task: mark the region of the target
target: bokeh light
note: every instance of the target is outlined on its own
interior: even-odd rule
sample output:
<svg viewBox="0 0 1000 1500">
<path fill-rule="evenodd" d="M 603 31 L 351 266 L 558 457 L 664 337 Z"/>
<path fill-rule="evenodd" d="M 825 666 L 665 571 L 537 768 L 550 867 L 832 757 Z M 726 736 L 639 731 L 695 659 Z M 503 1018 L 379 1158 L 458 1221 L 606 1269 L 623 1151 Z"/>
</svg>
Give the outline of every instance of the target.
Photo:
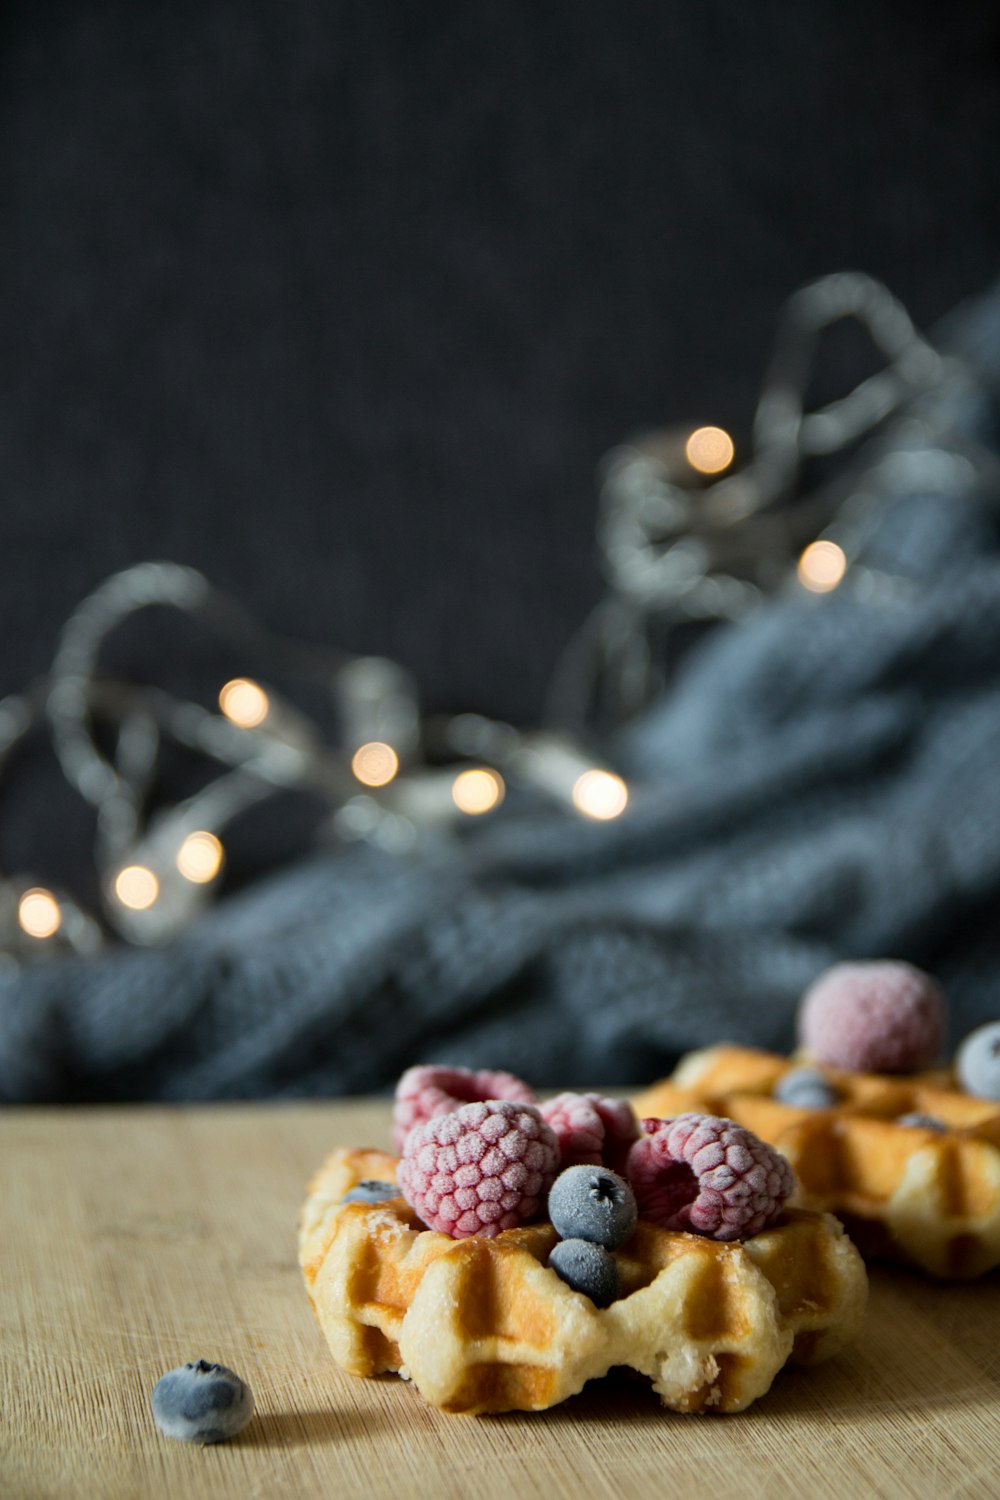
<svg viewBox="0 0 1000 1500">
<path fill-rule="evenodd" d="M 716 426 L 703 426 L 692 432 L 688 438 L 685 447 L 685 453 L 688 461 L 693 468 L 702 473 L 713 474 L 720 473 L 731 464 L 735 451 L 733 441 L 726 431 Z"/>
<path fill-rule="evenodd" d="M 382 741 L 372 741 L 361 745 L 354 753 L 351 763 L 351 768 L 356 779 L 364 785 L 377 788 L 386 785 L 393 780 L 399 770 L 399 759 L 392 746 Z"/>
<path fill-rule="evenodd" d="M 459 810 L 469 815 L 481 815 L 495 808 L 502 801 L 505 789 L 503 781 L 497 772 L 486 768 L 471 768 L 462 771 L 455 777 L 452 788 L 452 797 Z"/>
<path fill-rule="evenodd" d="M 115 894 L 120 902 L 130 909 L 139 911 L 149 909 L 155 902 L 159 894 L 159 883 L 153 871 L 141 864 L 124 867 L 118 874 L 114 883 Z"/>
<path fill-rule="evenodd" d="M 197 830 L 186 836 L 176 855 L 177 868 L 183 877 L 192 883 L 203 884 L 211 882 L 218 874 L 223 863 L 224 853 L 222 844 L 216 835 L 206 830 Z"/>
<path fill-rule="evenodd" d="M 804 549 L 798 561 L 797 570 L 799 581 L 807 588 L 814 592 L 821 593 L 832 591 L 840 584 L 846 572 L 847 560 L 843 549 L 834 542 L 819 539 Z"/>
<path fill-rule="evenodd" d="M 62 914 L 60 906 L 53 893 L 43 888 L 31 888 L 21 896 L 18 907 L 18 921 L 23 931 L 32 938 L 43 939 L 53 936 L 62 924 Z"/>
<path fill-rule="evenodd" d="M 227 682 L 219 691 L 219 704 L 222 712 L 232 722 L 242 728 L 258 727 L 267 718 L 270 708 L 269 696 L 259 684 L 250 679 L 236 678 Z"/>
<path fill-rule="evenodd" d="M 579 812 L 592 819 L 604 821 L 616 818 L 624 812 L 628 802 L 628 789 L 621 777 L 603 770 L 592 769 L 583 773 L 574 784 L 572 791 L 572 801 Z"/>
</svg>

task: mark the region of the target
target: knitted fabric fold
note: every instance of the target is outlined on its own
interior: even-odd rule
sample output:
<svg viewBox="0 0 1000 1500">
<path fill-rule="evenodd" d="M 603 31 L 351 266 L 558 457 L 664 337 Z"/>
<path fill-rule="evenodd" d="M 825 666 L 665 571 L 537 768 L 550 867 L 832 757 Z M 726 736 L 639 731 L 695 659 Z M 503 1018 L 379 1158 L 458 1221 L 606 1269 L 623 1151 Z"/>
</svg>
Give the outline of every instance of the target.
<svg viewBox="0 0 1000 1500">
<path fill-rule="evenodd" d="M 789 590 L 740 624 L 717 627 L 688 658 L 668 694 L 610 748 L 633 787 L 628 815 L 605 826 L 510 803 L 488 823 L 451 844 L 435 841 L 402 858 L 354 845 L 326 853 L 229 898 L 169 947 L 38 965 L 0 980 L 0 1098 L 7 1100 L 182 1099 L 333 1094 L 381 1089 L 416 1060 L 510 1069 L 536 1084 L 648 1082 L 686 1049 L 726 1039 L 781 1049 L 791 1046 L 797 997 L 825 966 L 844 958 L 903 957 L 937 974 L 951 999 L 953 1039 L 1000 1012 L 1000 483 L 961 459 L 963 444 L 998 450 L 992 416 L 1000 375 L 1000 293 L 991 293 L 951 322 L 951 340 L 973 360 L 974 379 L 924 400 L 855 459 L 856 484 L 896 486 L 871 549 L 871 564 L 897 580 L 887 601 L 877 602 L 849 583 L 822 599 Z"/>
</svg>

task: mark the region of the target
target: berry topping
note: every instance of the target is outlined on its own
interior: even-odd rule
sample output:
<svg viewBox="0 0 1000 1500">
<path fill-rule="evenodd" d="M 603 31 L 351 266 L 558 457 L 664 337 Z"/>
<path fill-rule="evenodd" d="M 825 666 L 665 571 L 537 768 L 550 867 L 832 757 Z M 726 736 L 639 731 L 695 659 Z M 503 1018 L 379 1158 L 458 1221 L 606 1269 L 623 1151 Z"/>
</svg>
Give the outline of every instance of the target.
<svg viewBox="0 0 1000 1500">
<path fill-rule="evenodd" d="M 601 1166 L 577 1165 L 564 1170 L 555 1181 L 548 1198 L 548 1213 L 554 1227 L 561 1238 L 588 1241 L 612 1251 L 622 1245 L 632 1236 L 637 1220 L 636 1198 L 629 1183 L 617 1174 Z"/>
<path fill-rule="evenodd" d="M 457 1239 L 474 1235 L 492 1238 L 502 1231 L 528 1222 L 537 1216 L 559 1168 L 559 1148 L 554 1134 L 533 1105 L 495 1099 L 466 1104 L 412 1128 L 407 1136 L 397 1176 L 403 1196 L 427 1225 Z"/>
<path fill-rule="evenodd" d="M 933 1063 L 942 1046 L 945 1026 L 945 1001 L 939 986 L 929 975 L 903 961 L 883 960 L 837 964 L 820 976 L 804 994 L 799 1011 L 799 1032 L 802 1044 L 819 1062 L 854 1071 L 903 1072 L 920 1069 Z"/>
<path fill-rule="evenodd" d="M 618 1269 L 613 1256 L 600 1245 L 584 1239 L 568 1238 L 560 1241 L 553 1249 L 549 1258 L 549 1265 L 572 1289 L 589 1297 L 597 1307 L 604 1308 L 617 1299 L 620 1291 Z"/>
<path fill-rule="evenodd" d="M 785 1158 L 746 1129 L 727 1119 L 688 1112 L 668 1120 L 650 1119 L 642 1121 L 645 1134 L 630 1150 L 627 1173 L 637 1200 L 640 1217 L 668 1229 L 686 1230 L 722 1241 L 751 1237 L 776 1218 L 795 1185 L 792 1170 Z"/>
<path fill-rule="evenodd" d="M 172 1370 L 160 1378 L 152 1391 L 151 1406 L 155 1423 L 165 1435 L 184 1441 L 212 1444 L 231 1438 L 246 1426 L 253 1414 L 255 1401 L 249 1387 L 232 1369 L 200 1359 Z"/>
<path fill-rule="evenodd" d="M 969 1093 L 983 1098 L 1000 1099 L 1000 1021 L 994 1021 L 981 1026 L 969 1034 L 960 1045 L 956 1058 L 956 1067 L 958 1079 L 962 1087 Z"/>
<path fill-rule="evenodd" d="M 376 1204 L 400 1196 L 400 1189 L 396 1184 L 385 1181 L 370 1179 L 360 1181 L 343 1196 L 342 1203 L 360 1202 L 367 1204 Z"/>
<path fill-rule="evenodd" d="M 397 1085 L 393 1116 L 393 1138 L 395 1149 L 401 1155 L 408 1132 L 419 1123 L 456 1110 L 466 1103 L 500 1099 L 531 1104 L 537 1103 L 536 1095 L 528 1086 L 511 1073 L 427 1065 L 410 1067 L 403 1073 Z"/>
<path fill-rule="evenodd" d="M 929 1129 L 939 1133 L 948 1130 L 946 1124 L 936 1117 L 918 1111 L 905 1114 L 898 1117 L 895 1123 L 900 1126 Z"/>
<path fill-rule="evenodd" d="M 773 1090 L 773 1097 L 783 1103 L 800 1108 L 822 1109 L 834 1106 L 837 1101 L 837 1092 L 818 1069 L 806 1066 L 791 1068 L 776 1083 Z"/>
<path fill-rule="evenodd" d="M 582 1094 L 567 1092 L 539 1105 L 541 1114 L 554 1131 L 559 1142 L 563 1167 L 585 1164 L 597 1165 L 604 1164 L 618 1170 L 623 1169 L 629 1148 L 639 1135 L 639 1126 L 633 1109 L 627 1101 L 606 1099 L 595 1093 Z"/>
</svg>

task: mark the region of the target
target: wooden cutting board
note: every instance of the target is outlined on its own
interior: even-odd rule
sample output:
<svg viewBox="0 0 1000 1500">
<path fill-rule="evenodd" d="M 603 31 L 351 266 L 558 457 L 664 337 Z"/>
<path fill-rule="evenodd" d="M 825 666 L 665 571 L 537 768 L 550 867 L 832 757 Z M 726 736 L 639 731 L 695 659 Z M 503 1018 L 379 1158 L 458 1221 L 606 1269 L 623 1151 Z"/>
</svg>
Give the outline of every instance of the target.
<svg viewBox="0 0 1000 1500">
<path fill-rule="evenodd" d="M 548 1413 L 485 1418 L 447 1416 L 423 1405 L 415 1391 L 396 1379 L 357 1381 L 335 1368 L 309 1310 L 295 1261 L 295 1223 L 307 1176 L 334 1144 L 387 1146 L 386 1105 L 340 1101 L 319 1105 L 182 1108 L 35 1109 L 0 1112 L 0 1495 L 6 1500 L 108 1500 L 205 1495 L 213 1500 L 410 1495 L 462 1500 L 541 1496 L 548 1500 L 785 1497 L 1000 1497 L 1000 1276 L 969 1285 L 943 1286 L 905 1272 L 875 1272 L 868 1329 L 862 1342 L 824 1367 L 783 1372 L 765 1398 L 737 1417 L 683 1417 L 664 1411 L 644 1384 L 609 1378 Z M 199 1356 L 233 1365 L 256 1391 L 257 1417 L 233 1443 L 202 1449 L 162 1438 L 149 1415 L 149 1392 L 161 1372 Z"/>
</svg>

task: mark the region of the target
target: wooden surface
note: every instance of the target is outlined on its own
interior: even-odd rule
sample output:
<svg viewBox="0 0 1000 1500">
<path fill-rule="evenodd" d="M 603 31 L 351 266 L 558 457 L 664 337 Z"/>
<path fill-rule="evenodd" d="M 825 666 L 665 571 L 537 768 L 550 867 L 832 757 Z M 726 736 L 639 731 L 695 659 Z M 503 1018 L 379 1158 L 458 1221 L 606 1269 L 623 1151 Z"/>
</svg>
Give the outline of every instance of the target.
<svg viewBox="0 0 1000 1500">
<path fill-rule="evenodd" d="M 333 1144 L 387 1145 L 386 1111 L 380 1104 L 0 1111 L 0 1493 L 5 1500 L 210 1495 L 212 1500 L 410 1495 L 473 1500 L 525 1496 L 556 1500 L 763 1497 L 995 1497 L 1000 1495 L 1000 1278 L 948 1288 L 902 1272 L 876 1272 L 864 1342 L 824 1367 L 785 1371 L 765 1398 L 739 1416 L 691 1418 L 665 1413 L 645 1385 L 608 1379 L 546 1414 L 482 1419 L 440 1415 L 396 1378 L 361 1382 L 336 1370 L 311 1316 L 295 1262 L 295 1221 L 307 1176 Z M 252 1384 L 259 1414 L 231 1444 L 202 1449 L 162 1438 L 149 1416 L 149 1392 L 161 1372 L 198 1356 L 231 1364 Z"/>
</svg>

